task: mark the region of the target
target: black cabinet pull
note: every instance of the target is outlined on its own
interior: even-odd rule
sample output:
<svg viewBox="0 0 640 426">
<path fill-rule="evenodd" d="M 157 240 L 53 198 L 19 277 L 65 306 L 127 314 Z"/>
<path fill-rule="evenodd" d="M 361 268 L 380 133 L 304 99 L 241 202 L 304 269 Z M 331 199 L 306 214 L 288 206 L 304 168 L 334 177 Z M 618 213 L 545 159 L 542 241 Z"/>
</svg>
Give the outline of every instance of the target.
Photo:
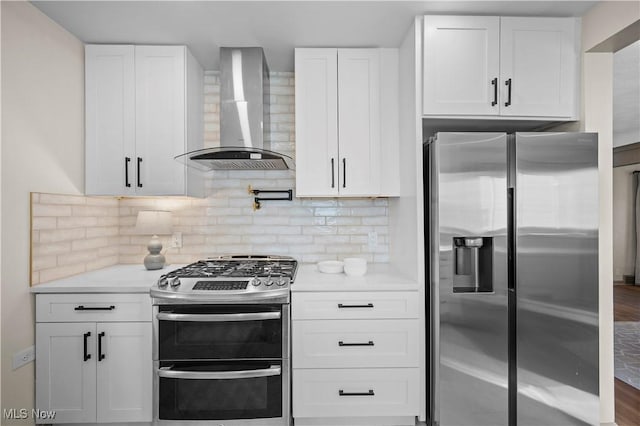
<svg viewBox="0 0 640 426">
<path fill-rule="evenodd" d="M 343 188 L 346 188 L 346 158 L 343 158 Z"/>
<path fill-rule="evenodd" d="M 372 308 L 375 306 L 371 303 L 369 303 L 362 305 L 350 305 L 339 303 L 338 306 L 338 308 Z"/>
<path fill-rule="evenodd" d="M 497 103 L 497 99 L 498 95 L 497 84 L 498 80 L 499 79 L 495 78 L 491 81 L 492 86 L 493 84 L 494 98 L 492 102 L 491 101 L 491 106 L 495 106 Z"/>
<path fill-rule="evenodd" d="M 340 389 L 339 392 L 339 396 L 373 396 L 375 395 L 374 390 L 370 389 L 366 392 L 344 392 L 344 390 Z"/>
<path fill-rule="evenodd" d="M 125 186 L 127 187 L 131 187 L 131 185 L 129 182 L 129 164 L 131 160 L 131 158 L 129 157 L 125 157 Z"/>
<path fill-rule="evenodd" d="M 137 157 L 137 187 L 141 188 L 143 185 L 141 181 L 141 167 L 142 159 L 141 157 Z"/>
<path fill-rule="evenodd" d="M 334 188 L 335 186 L 335 179 L 334 162 L 334 158 L 331 158 L 331 188 Z"/>
<path fill-rule="evenodd" d="M 509 79 L 505 81 L 505 84 L 508 88 L 508 95 L 507 100 L 505 103 L 505 107 L 507 107 L 511 105 L 512 87 L 512 80 L 510 77 Z"/>
<path fill-rule="evenodd" d="M 373 341 L 369 341 L 365 343 L 364 342 L 348 343 L 344 343 L 343 341 L 339 341 L 338 344 L 340 346 L 374 346 L 374 342 Z"/>
<path fill-rule="evenodd" d="M 98 335 L 98 361 L 102 361 L 106 357 L 102 352 L 102 339 L 105 335 L 105 332 L 100 332 Z"/>
<path fill-rule="evenodd" d="M 91 332 L 86 332 L 88 333 L 84 333 L 83 338 L 84 342 L 83 340 L 84 355 L 83 358 L 85 362 L 90 359 L 91 359 L 91 355 L 88 352 L 88 339 L 91 335 Z"/>
<path fill-rule="evenodd" d="M 85 307 L 84 305 L 80 305 L 74 308 L 75 311 L 100 311 L 104 310 L 109 311 L 116 309 L 114 305 L 112 305 L 108 307 Z"/>
</svg>

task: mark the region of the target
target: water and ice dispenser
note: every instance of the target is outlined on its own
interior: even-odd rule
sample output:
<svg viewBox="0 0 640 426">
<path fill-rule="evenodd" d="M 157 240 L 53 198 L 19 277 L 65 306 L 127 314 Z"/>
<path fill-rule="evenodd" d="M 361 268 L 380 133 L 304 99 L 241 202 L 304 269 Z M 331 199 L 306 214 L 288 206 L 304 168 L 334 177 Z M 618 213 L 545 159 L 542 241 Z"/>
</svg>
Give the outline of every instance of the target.
<svg viewBox="0 0 640 426">
<path fill-rule="evenodd" d="M 454 293 L 460 293 L 467 292 L 472 293 L 489 292 L 493 292 L 493 237 L 488 237 L 467 236 L 465 237 L 453 237 L 453 244 L 454 269 L 453 280 L 453 289 Z"/>
</svg>

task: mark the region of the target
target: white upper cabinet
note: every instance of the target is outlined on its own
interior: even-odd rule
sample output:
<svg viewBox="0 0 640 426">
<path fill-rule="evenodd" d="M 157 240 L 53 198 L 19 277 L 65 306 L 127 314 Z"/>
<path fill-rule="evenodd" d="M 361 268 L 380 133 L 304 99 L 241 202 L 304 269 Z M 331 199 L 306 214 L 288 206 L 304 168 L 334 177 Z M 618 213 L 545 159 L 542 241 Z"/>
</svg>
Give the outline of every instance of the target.
<svg viewBox="0 0 640 426">
<path fill-rule="evenodd" d="M 396 49 L 335 49 L 297 48 L 295 52 L 296 130 L 296 193 L 297 197 L 380 196 L 398 195 L 399 166 L 398 161 L 398 76 L 398 62 Z"/>
<path fill-rule="evenodd" d="M 424 81 L 423 113 L 427 115 L 434 114 L 454 114 L 493 115 L 499 112 L 497 97 L 499 66 L 500 17 L 466 16 L 424 16 Z"/>
<path fill-rule="evenodd" d="M 424 16 L 424 60 L 423 115 L 458 116 L 493 116 L 566 120 L 577 119 L 578 70 L 579 52 L 578 21 L 574 18 L 527 18 L 460 16 Z"/>
<path fill-rule="evenodd" d="M 533 116 L 572 117 L 576 116 L 579 49 L 577 45 L 577 21 L 572 18 L 512 18 L 502 17 L 501 22 L 501 63 L 502 97 L 501 114 L 513 116 Z"/>
<path fill-rule="evenodd" d="M 175 156 L 202 146 L 202 120 L 203 70 L 185 46 L 87 45 L 85 51 L 86 125 L 86 194 L 94 195 L 202 195 L 202 182 L 196 173 L 174 160 Z"/>
</svg>

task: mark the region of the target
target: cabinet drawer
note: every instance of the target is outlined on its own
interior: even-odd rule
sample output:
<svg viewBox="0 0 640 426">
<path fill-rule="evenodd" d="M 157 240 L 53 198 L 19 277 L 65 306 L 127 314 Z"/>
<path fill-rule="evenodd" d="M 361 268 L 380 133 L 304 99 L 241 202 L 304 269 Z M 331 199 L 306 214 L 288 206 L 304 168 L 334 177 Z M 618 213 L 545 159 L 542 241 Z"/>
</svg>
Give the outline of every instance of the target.
<svg viewBox="0 0 640 426">
<path fill-rule="evenodd" d="M 330 368 L 353 367 L 417 367 L 419 363 L 419 355 L 418 344 L 419 340 L 417 320 L 317 320 L 313 321 L 294 321 L 292 326 L 293 368 Z"/>
<path fill-rule="evenodd" d="M 144 293 L 128 294 L 109 294 L 87 293 L 85 294 L 37 294 L 36 299 L 36 322 L 90 322 L 129 321 L 148 322 L 152 321 L 151 300 L 148 294 Z"/>
<path fill-rule="evenodd" d="M 419 318 L 418 308 L 419 304 L 418 292 L 405 292 L 301 292 L 292 294 L 292 319 L 383 319 L 406 318 Z"/>
<path fill-rule="evenodd" d="M 418 415 L 419 407 L 419 368 L 397 368 L 395 369 L 355 369 L 351 370 L 339 369 L 293 369 L 293 386 L 295 398 L 293 400 L 293 417 L 340 417 L 363 416 L 411 416 Z"/>
</svg>

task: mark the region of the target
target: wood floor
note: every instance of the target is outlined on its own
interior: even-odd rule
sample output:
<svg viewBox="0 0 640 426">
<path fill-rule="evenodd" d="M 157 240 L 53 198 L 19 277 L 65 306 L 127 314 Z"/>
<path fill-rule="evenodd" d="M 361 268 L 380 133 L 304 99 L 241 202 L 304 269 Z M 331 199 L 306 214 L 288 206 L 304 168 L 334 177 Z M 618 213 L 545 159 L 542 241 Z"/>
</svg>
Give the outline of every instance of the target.
<svg viewBox="0 0 640 426">
<path fill-rule="evenodd" d="M 618 426 L 640 426 L 640 390 L 639 390 L 615 378 L 615 419 Z M 640 321 L 640 286 L 616 284 L 614 287 L 614 321 Z"/>
</svg>

